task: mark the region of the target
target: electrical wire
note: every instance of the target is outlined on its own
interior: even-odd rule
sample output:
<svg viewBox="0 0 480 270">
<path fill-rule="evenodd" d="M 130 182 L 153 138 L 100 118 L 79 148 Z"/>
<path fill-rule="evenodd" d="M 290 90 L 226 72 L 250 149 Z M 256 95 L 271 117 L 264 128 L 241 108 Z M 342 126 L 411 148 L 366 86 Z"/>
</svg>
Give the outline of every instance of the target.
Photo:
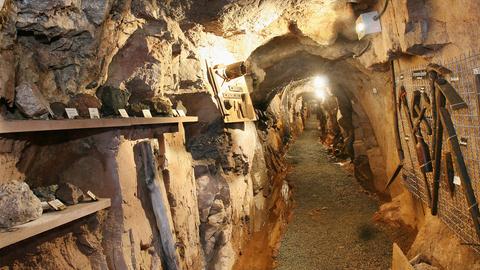
<svg viewBox="0 0 480 270">
<path fill-rule="evenodd" d="M 385 3 L 383 8 L 381 12 L 377 15 L 372 18 L 375 20 L 379 20 L 381 17 L 385 12 L 388 6 L 389 0 L 385 0 Z"/>
</svg>

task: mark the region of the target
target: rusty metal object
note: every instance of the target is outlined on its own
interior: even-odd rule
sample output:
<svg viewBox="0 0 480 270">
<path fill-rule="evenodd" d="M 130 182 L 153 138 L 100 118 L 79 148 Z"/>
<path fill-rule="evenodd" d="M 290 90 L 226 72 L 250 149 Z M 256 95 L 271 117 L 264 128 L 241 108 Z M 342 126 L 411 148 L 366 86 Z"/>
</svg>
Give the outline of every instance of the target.
<svg viewBox="0 0 480 270">
<path fill-rule="evenodd" d="M 433 215 L 437 215 L 438 209 L 439 191 L 441 172 L 441 156 L 443 140 L 443 126 L 441 123 L 440 116 L 438 113 L 440 109 L 445 107 L 445 98 L 443 94 L 438 90 L 434 88 L 436 100 L 435 102 L 436 106 L 435 111 L 437 112 L 434 120 L 436 124 L 434 139 L 434 148 L 433 152 L 434 162 L 433 185 L 433 191 L 431 213 Z"/>
<path fill-rule="evenodd" d="M 429 204 L 431 207 L 432 199 L 430 185 L 427 178 L 426 174 L 428 167 L 427 167 L 432 161 L 427 159 L 430 156 L 428 148 L 421 134 L 415 133 L 415 128 L 411 114 L 406 96 L 406 90 L 404 86 L 401 86 L 400 99 L 401 97 L 401 103 L 404 109 L 410 129 L 411 133 L 417 152 L 417 158 L 418 164 L 421 168 L 422 178 L 423 178 Z"/>
<path fill-rule="evenodd" d="M 455 191 L 454 177 L 455 177 L 453 161 L 452 156 L 450 152 L 446 152 L 443 157 L 444 161 L 444 172 L 446 176 L 446 180 L 447 188 L 452 198 L 454 197 Z"/>
<path fill-rule="evenodd" d="M 445 67 L 438 64 L 432 63 L 431 63 L 427 65 L 427 71 L 433 71 L 438 74 L 445 75 L 451 74 L 452 72 L 451 70 Z"/>
<path fill-rule="evenodd" d="M 246 75 L 247 71 L 247 69 L 244 61 L 241 61 L 225 66 L 222 73 L 220 74 L 219 74 L 225 81 L 229 81 L 242 76 Z"/>
<path fill-rule="evenodd" d="M 452 110 L 458 110 L 468 108 L 468 106 L 461 96 L 458 93 L 452 85 L 446 80 L 442 78 L 438 78 L 435 82 L 435 87 L 439 87 L 438 88 L 445 96 Z"/>
</svg>

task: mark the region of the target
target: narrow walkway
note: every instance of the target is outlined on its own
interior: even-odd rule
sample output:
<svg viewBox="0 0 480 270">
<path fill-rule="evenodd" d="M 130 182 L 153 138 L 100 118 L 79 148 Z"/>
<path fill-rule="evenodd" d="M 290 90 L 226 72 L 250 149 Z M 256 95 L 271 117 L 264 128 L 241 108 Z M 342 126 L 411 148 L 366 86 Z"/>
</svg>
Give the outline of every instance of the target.
<svg viewBox="0 0 480 270">
<path fill-rule="evenodd" d="M 329 162 L 326 150 L 319 142 L 319 136 L 316 126 L 316 122 L 311 120 L 307 124 L 305 131 L 290 148 L 288 161 L 294 168 L 286 178 L 294 187 L 293 193 L 295 204 L 292 220 L 282 241 L 278 259 L 278 270 L 320 270 L 343 269 L 378 269 L 385 270 L 390 268 L 392 243 L 385 234 L 372 221 L 372 216 L 378 207 L 377 202 L 364 192 L 353 176 L 349 176 L 347 172 L 338 165 Z"/>
</svg>

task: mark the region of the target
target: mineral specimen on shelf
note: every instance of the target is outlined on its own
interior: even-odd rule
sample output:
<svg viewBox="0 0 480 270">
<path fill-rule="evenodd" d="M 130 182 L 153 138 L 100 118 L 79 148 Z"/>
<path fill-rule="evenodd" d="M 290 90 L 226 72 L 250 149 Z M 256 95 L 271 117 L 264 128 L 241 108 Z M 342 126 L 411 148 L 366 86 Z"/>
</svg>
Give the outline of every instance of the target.
<svg viewBox="0 0 480 270">
<path fill-rule="evenodd" d="M 58 185 L 50 185 L 52 186 L 42 187 L 38 187 L 33 189 L 33 193 L 43 202 L 46 201 L 50 201 L 56 199 L 55 194 L 58 189 Z"/>
<path fill-rule="evenodd" d="M 156 114 L 168 116 L 166 115 L 172 115 L 172 104 L 170 100 L 168 98 L 164 97 L 157 96 L 152 99 L 153 105 L 152 111 Z"/>
<path fill-rule="evenodd" d="M 22 83 L 21 85 L 17 86 L 15 90 L 16 92 L 15 103 L 18 109 L 26 116 L 32 118 L 39 118 L 48 114 L 49 110 L 47 103 L 38 89 L 34 84 Z"/>
<path fill-rule="evenodd" d="M 40 199 L 37 198 L 26 183 L 17 181 L 11 181 L 4 184 L 0 185 L 0 227 L 8 228 L 25 223 L 37 219 L 41 216 L 43 211 Z"/>
<path fill-rule="evenodd" d="M 77 204 L 83 200 L 85 196 L 82 190 L 76 186 L 72 184 L 68 183 L 62 183 L 60 184 L 59 184 L 58 188 L 55 194 L 56 197 L 63 202 L 69 205 L 73 205 Z"/>
<path fill-rule="evenodd" d="M 134 103 L 129 105 L 128 110 L 129 115 L 140 117 L 144 116 L 143 115 L 142 110 L 147 109 L 151 110 L 150 109 L 150 106 L 144 103 L 140 102 L 138 103 Z"/>
<path fill-rule="evenodd" d="M 118 109 L 126 109 L 130 95 L 130 93 L 126 91 L 113 87 L 109 86 L 105 86 L 99 88 L 96 94 L 99 99 L 101 100 L 102 104 L 101 110 L 103 114 L 108 115 L 118 115 Z"/>
<path fill-rule="evenodd" d="M 142 110 L 147 109 L 151 110 L 153 115 L 166 116 L 172 116 L 172 105 L 171 101 L 167 98 L 163 97 L 155 97 L 150 100 L 146 100 L 139 102 L 133 103 L 129 105 L 129 114 L 140 117 L 143 116 Z"/>
<path fill-rule="evenodd" d="M 84 118 L 88 118 L 90 117 L 89 112 L 89 108 L 95 108 L 99 109 L 101 108 L 101 104 L 100 99 L 99 101 L 97 97 L 91 95 L 85 94 L 78 94 L 73 97 L 68 104 L 69 109 L 70 108 L 75 108 L 77 109 L 80 116 L 80 117 Z"/>
<path fill-rule="evenodd" d="M 66 114 L 65 111 L 66 105 L 60 102 L 54 102 L 50 104 L 50 107 L 53 113 L 54 118 L 57 119 L 62 119 L 66 118 Z"/>
</svg>

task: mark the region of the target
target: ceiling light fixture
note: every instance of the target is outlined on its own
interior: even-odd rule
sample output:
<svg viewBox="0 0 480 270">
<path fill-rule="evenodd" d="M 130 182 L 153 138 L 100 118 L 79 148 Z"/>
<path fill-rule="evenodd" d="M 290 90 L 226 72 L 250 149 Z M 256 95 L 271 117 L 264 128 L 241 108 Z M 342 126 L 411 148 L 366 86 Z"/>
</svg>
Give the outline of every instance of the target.
<svg viewBox="0 0 480 270">
<path fill-rule="evenodd" d="M 379 13 L 376 11 L 371 11 L 373 12 L 364 13 L 359 16 L 356 21 L 356 30 L 359 40 L 360 40 L 367 35 L 381 32 L 382 30 L 379 18 Z"/>
</svg>

